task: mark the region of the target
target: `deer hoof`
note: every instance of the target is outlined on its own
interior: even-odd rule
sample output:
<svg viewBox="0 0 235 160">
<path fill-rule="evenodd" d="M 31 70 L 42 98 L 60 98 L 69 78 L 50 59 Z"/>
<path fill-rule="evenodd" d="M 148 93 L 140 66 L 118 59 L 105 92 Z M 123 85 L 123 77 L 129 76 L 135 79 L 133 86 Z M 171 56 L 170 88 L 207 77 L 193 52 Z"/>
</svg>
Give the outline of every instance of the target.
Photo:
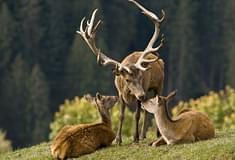
<svg viewBox="0 0 235 160">
<path fill-rule="evenodd" d="M 142 140 L 146 138 L 146 135 L 142 134 L 141 133 L 140 139 Z"/>
<path fill-rule="evenodd" d="M 121 145 L 122 141 L 122 138 L 118 137 L 116 137 L 115 142 L 117 145 Z"/>
<path fill-rule="evenodd" d="M 139 143 L 139 138 L 135 137 L 133 142 L 135 143 Z"/>
<path fill-rule="evenodd" d="M 148 146 L 152 146 L 152 145 L 154 142 L 155 141 L 148 143 Z"/>
</svg>

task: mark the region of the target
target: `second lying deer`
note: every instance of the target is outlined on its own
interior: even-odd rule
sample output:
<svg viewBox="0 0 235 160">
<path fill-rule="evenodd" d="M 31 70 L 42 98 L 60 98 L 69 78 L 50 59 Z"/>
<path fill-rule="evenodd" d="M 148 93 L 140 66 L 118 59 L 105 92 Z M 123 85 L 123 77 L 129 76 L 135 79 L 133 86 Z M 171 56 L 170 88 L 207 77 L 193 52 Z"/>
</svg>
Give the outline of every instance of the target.
<svg viewBox="0 0 235 160">
<path fill-rule="evenodd" d="M 208 116 L 200 112 L 192 110 L 186 110 L 180 113 L 174 120 L 170 118 L 168 110 L 167 105 L 169 101 L 176 93 L 176 91 L 170 93 L 167 97 L 157 96 L 142 103 L 142 107 L 149 112 L 154 114 L 155 116 L 156 123 L 159 128 L 160 132 L 162 136 L 158 139 L 149 144 L 153 146 L 158 146 L 164 144 L 170 144 L 189 143 L 194 142 L 200 140 L 204 140 L 212 138 L 215 136 L 215 131 L 212 123 L 208 117 Z"/>
<path fill-rule="evenodd" d="M 54 159 L 59 159 L 63 160 L 67 158 L 77 157 L 81 155 L 91 153 L 98 149 L 99 148 L 107 146 L 111 144 L 115 137 L 115 133 L 112 131 L 110 114 L 109 113 L 109 109 L 112 108 L 117 101 L 119 99 L 115 96 L 103 96 L 99 94 L 97 94 L 95 99 L 96 105 L 101 117 L 102 121 L 101 123 L 89 124 L 70 125 L 63 128 L 62 128 L 58 134 L 52 142 L 51 148 L 51 152 Z"/>
</svg>

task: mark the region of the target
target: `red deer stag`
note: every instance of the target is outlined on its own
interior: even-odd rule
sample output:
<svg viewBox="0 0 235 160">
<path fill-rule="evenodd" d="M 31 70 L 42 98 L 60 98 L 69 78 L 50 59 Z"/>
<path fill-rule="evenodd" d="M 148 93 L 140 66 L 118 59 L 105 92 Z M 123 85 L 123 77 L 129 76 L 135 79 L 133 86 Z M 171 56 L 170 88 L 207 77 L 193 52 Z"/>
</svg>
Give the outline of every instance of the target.
<svg viewBox="0 0 235 160">
<path fill-rule="evenodd" d="M 144 51 L 136 51 L 130 54 L 120 63 L 110 58 L 103 53 L 96 46 L 95 39 L 96 35 L 96 31 L 101 21 L 100 19 L 95 25 L 94 22 L 97 9 L 93 11 L 90 21 L 87 21 L 87 25 L 85 29 L 83 28 L 85 17 L 82 20 L 80 26 L 80 31 L 76 32 L 81 35 L 97 58 L 97 63 L 105 66 L 109 65 L 114 66 L 115 80 L 115 85 L 118 92 L 119 99 L 121 104 L 120 111 L 120 121 L 119 126 L 116 137 L 116 143 L 121 145 L 122 141 L 122 137 L 121 135 L 125 109 L 126 105 L 130 107 L 136 106 L 136 111 L 135 116 L 136 122 L 135 127 L 134 142 L 139 142 L 139 129 L 138 125 L 140 117 L 141 103 L 145 98 L 147 91 L 153 90 L 155 95 L 161 94 L 163 88 L 164 74 L 164 61 L 154 54 L 162 47 L 163 43 L 163 37 L 161 43 L 158 47 L 154 48 L 153 46 L 159 35 L 160 29 L 160 24 L 164 19 L 165 14 L 163 10 L 162 11 L 163 16 L 160 18 L 153 13 L 146 9 L 140 4 L 133 0 L 128 0 L 141 9 L 143 14 L 147 16 L 155 25 L 155 30 L 152 37 Z M 146 121 L 147 113 L 145 110 L 144 115 L 144 122 L 142 130 L 141 138 L 145 138 L 147 129 L 146 126 Z"/>
</svg>

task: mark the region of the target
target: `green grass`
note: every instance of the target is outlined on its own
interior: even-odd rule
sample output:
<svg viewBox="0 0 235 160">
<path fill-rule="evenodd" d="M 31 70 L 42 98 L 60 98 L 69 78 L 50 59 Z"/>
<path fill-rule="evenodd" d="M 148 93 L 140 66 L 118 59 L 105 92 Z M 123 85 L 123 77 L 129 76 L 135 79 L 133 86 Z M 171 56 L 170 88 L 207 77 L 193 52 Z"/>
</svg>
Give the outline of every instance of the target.
<svg viewBox="0 0 235 160">
<path fill-rule="evenodd" d="M 142 141 L 138 144 L 133 144 L 131 139 L 124 139 L 124 144 L 121 146 L 112 145 L 112 146 L 107 148 L 101 149 L 91 154 L 82 156 L 78 159 L 85 160 L 91 160 L 95 159 L 100 160 L 152 160 L 156 159 L 157 160 L 192 160 L 230 160 L 235 159 L 235 130 L 225 130 L 216 132 L 216 138 L 207 141 L 203 141 L 191 144 L 186 144 L 170 146 L 162 146 L 157 148 L 148 146 L 147 143 L 154 139 L 153 137 Z M 28 148 L 17 150 L 13 152 L 5 153 L 0 155 L 0 160 L 52 160 L 51 155 L 50 157 L 49 143 L 42 143 L 42 144 Z"/>
</svg>

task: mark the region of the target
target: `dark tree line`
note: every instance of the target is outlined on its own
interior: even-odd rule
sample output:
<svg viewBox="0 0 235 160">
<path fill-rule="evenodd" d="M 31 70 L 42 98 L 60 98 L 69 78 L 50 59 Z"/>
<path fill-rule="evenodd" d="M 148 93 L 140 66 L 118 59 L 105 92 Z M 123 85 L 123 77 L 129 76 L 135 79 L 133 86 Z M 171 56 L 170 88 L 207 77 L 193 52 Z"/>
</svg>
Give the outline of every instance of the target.
<svg viewBox="0 0 235 160">
<path fill-rule="evenodd" d="M 8 138 L 12 140 L 14 147 L 21 147 L 38 143 L 48 138 L 49 124 L 52 119 L 53 113 L 58 110 L 59 104 L 63 103 L 64 99 L 89 93 L 93 94 L 97 91 L 107 94 L 116 94 L 113 82 L 113 76 L 111 70 L 97 65 L 95 57 L 79 35 L 75 34 L 83 17 L 88 17 L 95 8 L 99 9 L 97 17 L 104 21 L 97 34 L 97 45 L 109 56 L 120 61 L 132 51 L 144 49 L 153 31 L 153 24 L 126 0 L 115 0 L 111 1 L 97 0 L 72 0 L 68 1 L 44 0 L 0 0 L 0 117 L 0 127 L 7 131 Z M 142 1 L 146 7 L 159 14 L 161 9 L 165 9 L 166 17 L 161 26 L 161 32 L 165 34 L 166 40 L 164 46 L 160 51 L 160 55 L 165 60 L 166 68 L 165 93 L 178 88 L 178 100 L 201 96 L 211 90 L 219 90 L 228 84 L 235 87 L 235 64 L 234 60 L 235 24 L 235 2 L 231 0 L 224 1 L 218 0 L 197 1 L 191 0 L 174 1 L 170 0 L 160 1 Z"/>
</svg>

